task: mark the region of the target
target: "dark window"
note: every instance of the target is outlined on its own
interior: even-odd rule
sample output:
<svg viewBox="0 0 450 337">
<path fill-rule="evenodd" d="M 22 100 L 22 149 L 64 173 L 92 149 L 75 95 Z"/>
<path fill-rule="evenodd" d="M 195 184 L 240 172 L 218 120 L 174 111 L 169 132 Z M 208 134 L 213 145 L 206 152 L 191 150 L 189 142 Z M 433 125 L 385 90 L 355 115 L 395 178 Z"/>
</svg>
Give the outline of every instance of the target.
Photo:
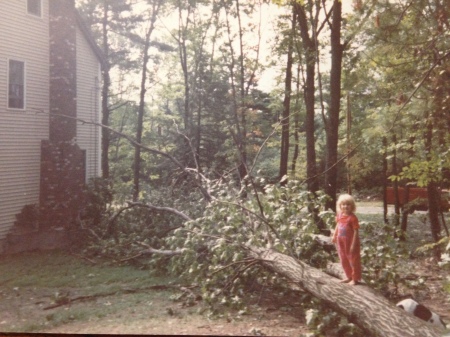
<svg viewBox="0 0 450 337">
<path fill-rule="evenodd" d="M 41 17 L 41 0 L 27 0 L 27 12 L 30 14 Z"/>
<path fill-rule="evenodd" d="M 20 61 L 13 60 L 9 60 L 8 93 L 8 108 L 24 109 L 25 104 L 25 97 L 24 92 L 25 84 L 25 63 Z"/>
</svg>

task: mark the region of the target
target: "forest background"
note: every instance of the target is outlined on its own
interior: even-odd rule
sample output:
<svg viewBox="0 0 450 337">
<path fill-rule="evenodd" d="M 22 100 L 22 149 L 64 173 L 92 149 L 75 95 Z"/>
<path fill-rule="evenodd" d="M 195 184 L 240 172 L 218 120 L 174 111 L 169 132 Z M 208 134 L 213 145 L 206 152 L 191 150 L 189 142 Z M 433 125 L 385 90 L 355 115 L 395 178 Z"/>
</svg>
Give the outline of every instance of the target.
<svg viewBox="0 0 450 337">
<path fill-rule="evenodd" d="M 90 183 L 90 205 L 84 226 L 89 228 L 86 253 L 114 257 L 127 262 L 151 253 L 150 265 L 198 280 L 203 286 L 203 298 L 213 303 L 221 295 L 223 303 L 236 304 L 243 289 L 257 263 L 244 254 L 243 246 L 269 246 L 317 267 L 324 266 L 324 253 L 311 246 L 310 234 L 327 234 L 333 227 L 336 196 L 342 192 L 382 198 L 385 185 L 402 186 L 413 185 L 425 188 L 428 193 L 428 211 L 435 252 L 444 267 L 449 261 L 449 237 L 445 237 L 439 190 L 448 189 L 450 173 L 449 139 L 450 121 L 450 4 L 448 0 L 389 1 L 382 0 L 342 2 L 337 0 L 272 1 L 175 1 L 78 0 L 77 7 L 89 25 L 107 60 L 102 87 L 102 178 Z M 398 233 L 399 215 L 390 226 L 380 225 L 392 239 L 404 238 L 404 233 Z M 382 287 L 395 278 L 380 280 L 373 276 Z"/>
</svg>

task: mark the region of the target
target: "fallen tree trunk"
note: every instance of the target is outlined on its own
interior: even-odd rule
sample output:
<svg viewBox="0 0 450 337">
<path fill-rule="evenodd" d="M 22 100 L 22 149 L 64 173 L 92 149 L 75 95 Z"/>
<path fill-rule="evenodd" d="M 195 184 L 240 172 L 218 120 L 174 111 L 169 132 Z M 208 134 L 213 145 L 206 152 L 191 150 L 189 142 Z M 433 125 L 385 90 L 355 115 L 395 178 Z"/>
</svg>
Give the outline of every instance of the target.
<svg viewBox="0 0 450 337">
<path fill-rule="evenodd" d="M 332 262 L 328 263 L 326 268 L 324 271 L 328 274 L 332 276 L 336 277 L 340 279 L 345 279 L 346 277 L 345 273 L 340 263 L 330 263 Z M 322 245 L 326 251 L 336 250 L 335 249 L 335 244 L 333 244 L 330 236 L 320 235 L 312 235 L 315 240 L 315 241 Z"/>
<path fill-rule="evenodd" d="M 344 271 L 340 263 L 334 263 L 330 262 L 329 264 L 328 262 L 326 269 L 323 271 L 329 275 L 336 277 L 340 279 L 346 279 L 346 276 Z"/>
<path fill-rule="evenodd" d="M 260 260 L 262 264 L 296 284 L 314 296 L 326 302 L 331 308 L 345 316 L 369 335 L 379 337 L 436 337 L 440 336 L 439 331 L 433 326 L 413 316 L 398 308 L 372 289 L 361 285 L 353 286 L 346 284 L 339 283 L 339 280 L 328 275 L 321 271 L 291 257 L 280 253 L 272 249 L 261 249 L 249 246 L 249 254 L 253 257 Z"/>
</svg>

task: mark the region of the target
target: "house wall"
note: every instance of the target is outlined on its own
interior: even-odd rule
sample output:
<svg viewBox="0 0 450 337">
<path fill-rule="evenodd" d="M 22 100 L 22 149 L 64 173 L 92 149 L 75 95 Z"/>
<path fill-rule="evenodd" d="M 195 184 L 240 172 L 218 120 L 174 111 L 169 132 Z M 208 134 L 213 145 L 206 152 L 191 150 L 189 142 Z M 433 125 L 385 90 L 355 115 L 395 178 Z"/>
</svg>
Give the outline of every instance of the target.
<svg viewBox="0 0 450 337">
<path fill-rule="evenodd" d="M 73 7 L 73 0 L 42 0 L 42 18 L 27 15 L 26 0 L 0 1 L 0 250 L 15 251 L 11 247 L 11 234 L 14 234 L 14 244 L 22 245 L 25 249 L 30 248 L 28 239 L 18 237 L 16 231 L 10 232 L 18 214 L 27 203 L 39 205 L 41 212 L 39 229 L 58 225 L 53 213 L 41 211 L 54 200 L 63 207 L 68 201 L 79 207 L 78 187 L 89 178 L 100 175 L 100 150 L 101 130 L 97 127 L 82 124 L 71 118 L 49 118 L 49 113 L 62 114 L 91 121 L 100 121 L 100 99 L 99 95 L 100 61 L 98 50 L 94 54 L 91 41 L 86 40 L 86 32 L 80 30 Z M 7 109 L 7 92 L 8 58 L 25 62 L 25 109 Z M 67 225 L 69 217 L 60 212 L 61 224 Z M 56 36 L 63 37 L 49 43 Z M 51 24 L 49 14 L 54 13 Z M 65 197 L 63 193 L 70 194 L 71 198 Z M 67 21 L 63 15 L 70 15 Z M 74 210 L 78 207 L 67 207 Z M 60 28 L 54 25 L 62 24 Z"/>
<path fill-rule="evenodd" d="M 39 191 L 41 140 L 49 138 L 48 114 L 38 114 L 39 110 L 49 113 L 49 36 L 48 13 L 48 0 L 42 0 L 42 18 L 35 17 L 27 14 L 26 0 L 16 0 L 12 1 L 0 1 L 0 241 L 5 237 L 15 220 L 15 214 L 19 213 L 24 205 L 38 203 Z M 7 109 L 7 66 L 9 58 L 25 61 L 25 110 L 15 110 Z"/>
<path fill-rule="evenodd" d="M 77 80 L 77 117 L 86 121 L 100 123 L 101 105 L 100 90 L 101 68 L 96 56 L 82 32 L 77 27 L 76 36 Z M 81 149 L 86 150 L 86 179 L 99 176 L 101 171 L 100 161 L 101 141 L 101 128 L 96 125 L 77 123 L 77 143 Z"/>
</svg>

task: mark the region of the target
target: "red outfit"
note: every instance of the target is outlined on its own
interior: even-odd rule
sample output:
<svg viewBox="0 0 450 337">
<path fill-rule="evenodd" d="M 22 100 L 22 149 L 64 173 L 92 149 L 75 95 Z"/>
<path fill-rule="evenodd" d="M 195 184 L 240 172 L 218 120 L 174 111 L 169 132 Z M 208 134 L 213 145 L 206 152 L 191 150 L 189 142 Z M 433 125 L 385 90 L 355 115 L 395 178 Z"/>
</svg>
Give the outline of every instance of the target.
<svg viewBox="0 0 450 337">
<path fill-rule="evenodd" d="M 358 218 L 353 214 L 348 215 L 338 214 L 336 218 L 337 224 L 337 248 L 339 257 L 343 268 L 348 279 L 355 281 L 361 281 L 361 267 L 360 244 L 359 237 L 354 238 L 356 239 L 353 254 L 351 251 L 351 247 L 355 230 L 359 229 L 359 225 Z"/>
</svg>

